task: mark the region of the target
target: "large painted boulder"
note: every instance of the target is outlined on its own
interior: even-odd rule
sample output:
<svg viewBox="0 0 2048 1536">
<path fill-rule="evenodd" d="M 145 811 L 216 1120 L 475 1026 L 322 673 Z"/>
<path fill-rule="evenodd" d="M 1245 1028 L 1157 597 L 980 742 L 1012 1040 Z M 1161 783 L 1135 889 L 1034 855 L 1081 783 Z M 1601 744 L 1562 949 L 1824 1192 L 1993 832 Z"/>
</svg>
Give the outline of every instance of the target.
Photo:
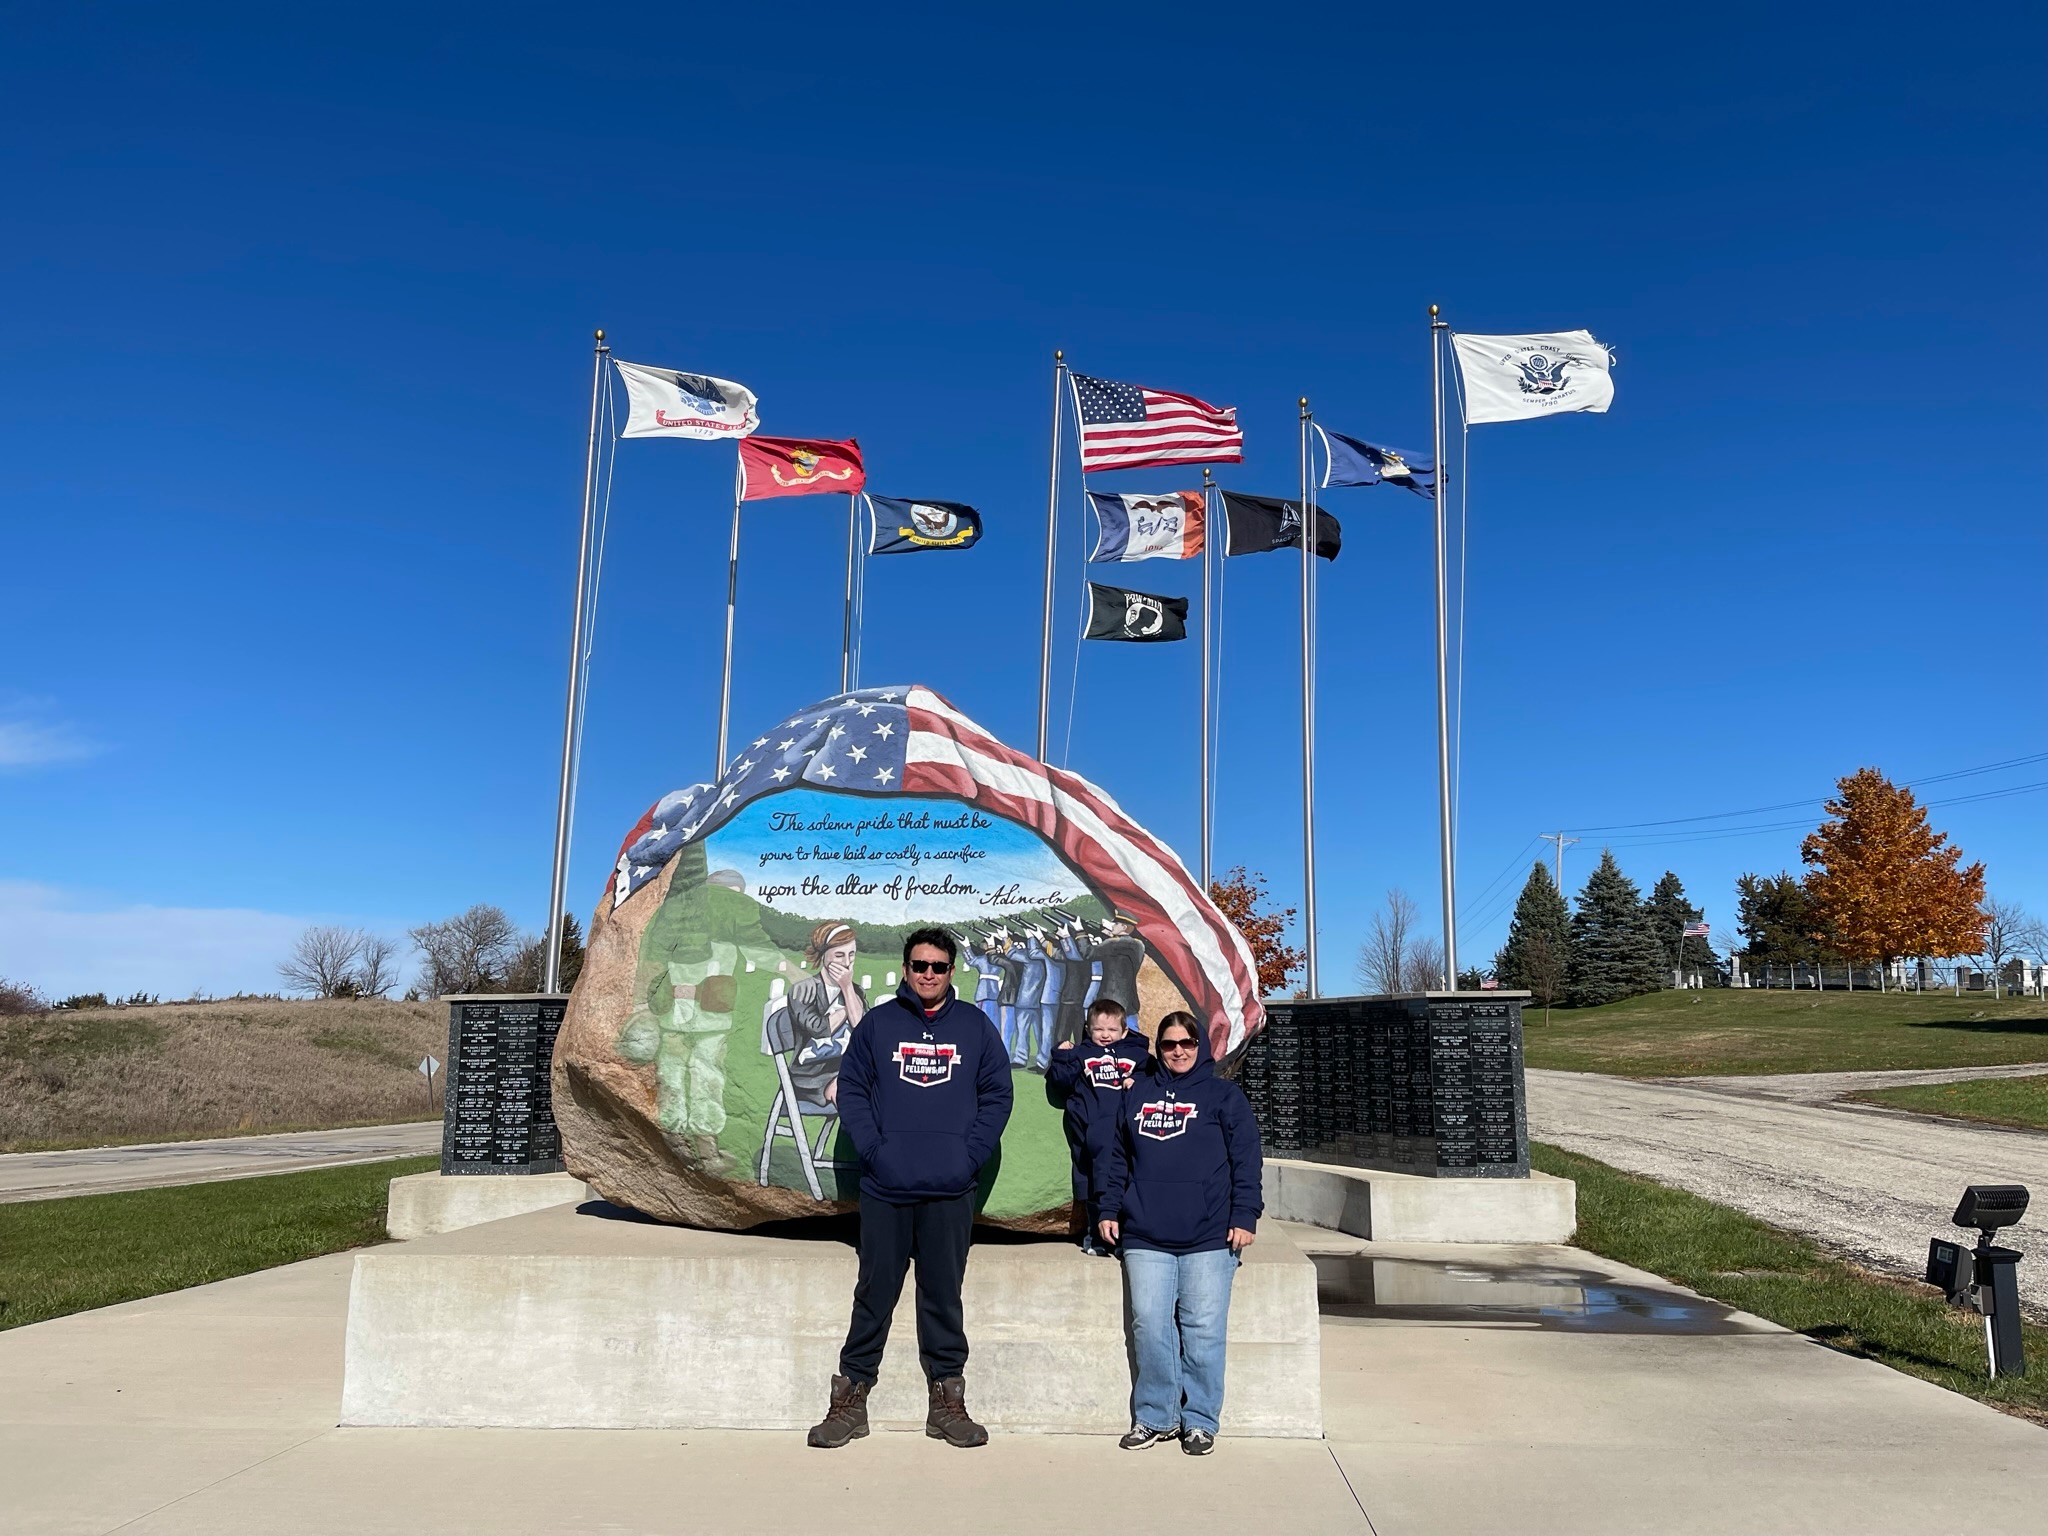
<svg viewBox="0 0 2048 1536">
<path fill-rule="evenodd" d="M 866 1009 L 895 992 L 904 935 L 921 925 L 948 927 L 963 949 L 955 984 L 996 1021 L 1011 1052 L 1017 1099 L 980 1219 L 1024 1231 L 1070 1229 L 1069 1151 L 1043 1075 L 1052 1049 L 1083 1034 L 1084 1005 L 1098 994 L 1122 1001 L 1149 1034 L 1164 1011 L 1186 1007 L 1206 1022 L 1218 1058 L 1238 1049 L 1264 1023 L 1250 950 L 1177 858 L 1091 783 L 1005 747 L 926 687 L 862 689 L 809 708 L 744 743 L 722 779 L 665 795 L 627 835 L 597 915 L 554 1059 L 554 1103 L 568 1168 L 609 1200 L 667 1221 L 726 1229 L 850 1208 L 857 1199 L 858 1161 L 835 1116 L 838 1064 Z"/>
</svg>

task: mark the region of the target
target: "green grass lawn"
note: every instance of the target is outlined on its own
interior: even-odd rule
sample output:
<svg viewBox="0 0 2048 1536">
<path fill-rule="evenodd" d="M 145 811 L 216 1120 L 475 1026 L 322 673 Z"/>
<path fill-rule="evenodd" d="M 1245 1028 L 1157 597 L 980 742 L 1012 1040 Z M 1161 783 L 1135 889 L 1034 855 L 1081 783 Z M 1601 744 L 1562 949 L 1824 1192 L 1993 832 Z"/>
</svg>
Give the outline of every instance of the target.
<svg viewBox="0 0 2048 1536">
<path fill-rule="evenodd" d="M 1835 1349 L 1864 1356 L 2022 1417 L 2048 1425 L 2048 1329 L 2026 1324 L 2023 1333 L 2030 1374 L 1993 1383 L 1986 1380 L 1982 1320 L 1975 1312 L 1950 1307 L 1933 1288 L 1887 1279 L 1825 1254 L 1816 1244 L 1725 1207 L 1550 1146 L 1531 1144 L 1532 1164 L 1542 1171 L 1577 1181 L 1577 1247 L 1665 1277 L 1701 1294 L 1773 1321 Z"/>
<path fill-rule="evenodd" d="M 1930 1114 L 2027 1129 L 2048 1130 L 2048 1075 L 1884 1089 L 1855 1094 L 1853 1098 L 1876 1104 Z"/>
<path fill-rule="evenodd" d="M 1639 1076 L 1782 1073 L 2048 1062 L 2048 999 L 1991 999 L 1988 995 L 1902 994 L 1716 989 L 1654 993 L 1597 1008 L 1553 1010 L 1546 1024 L 1541 1007 L 1524 1008 L 1526 1062 L 1529 1066 Z"/>
<path fill-rule="evenodd" d="M 331 1169 L 169 1188 L 0 1204 L 0 1330 L 175 1290 L 384 1240 L 389 1180 L 439 1167 L 436 1157 L 418 1157 Z"/>
</svg>

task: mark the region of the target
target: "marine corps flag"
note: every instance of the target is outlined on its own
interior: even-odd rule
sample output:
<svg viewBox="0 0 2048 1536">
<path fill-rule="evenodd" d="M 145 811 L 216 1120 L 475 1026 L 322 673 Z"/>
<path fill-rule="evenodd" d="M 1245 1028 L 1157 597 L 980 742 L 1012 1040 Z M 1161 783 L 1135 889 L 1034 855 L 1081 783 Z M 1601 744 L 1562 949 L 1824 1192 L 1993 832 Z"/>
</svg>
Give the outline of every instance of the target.
<svg viewBox="0 0 2048 1536">
<path fill-rule="evenodd" d="M 1302 546 L 1302 509 L 1299 500 L 1247 495 L 1224 491 L 1221 495 L 1226 514 L 1225 555 L 1234 556 Z M 1341 547 L 1341 525 L 1327 509 L 1316 508 L 1316 554 L 1334 561 Z"/>
<path fill-rule="evenodd" d="M 881 497 L 868 497 L 873 526 L 868 554 L 883 555 L 936 550 L 957 550 L 971 547 L 981 537 L 982 527 L 979 512 L 962 503 Z"/>
<path fill-rule="evenodd" d="M 864 489 L 864 468 L 857 440 L 819 440 L 753 436 L 741 442 L 739 456 L 742 501 L 821 492 L 853 493 Z"/>
<path fill-rule="evenodd" d="M 1186 618 L 1189 604 L 1186 598 L 1147 594 L 1090 581 L 1088 585 L 1090 602 L 1084 638 L 1120 641 L 1178 641 L 1186 638 Z"/>
</svg>

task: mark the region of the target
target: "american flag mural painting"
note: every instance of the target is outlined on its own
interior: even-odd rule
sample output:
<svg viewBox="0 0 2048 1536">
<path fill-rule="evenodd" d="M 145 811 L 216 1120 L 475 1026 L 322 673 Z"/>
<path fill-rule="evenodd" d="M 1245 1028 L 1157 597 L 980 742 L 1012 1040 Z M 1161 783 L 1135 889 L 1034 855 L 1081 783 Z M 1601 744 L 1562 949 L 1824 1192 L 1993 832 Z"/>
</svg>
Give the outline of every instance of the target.
<svg viewBox="0 0 2048 1536">
<path fill-rule="evenodd" d="M 607 905 L 617 908 L 653 879 L 679 848 L 713 834 L 757 798 L 799 787 L 872 795 L 940 796 L 972 805 L 1035 831 L 1106 903 L 1131 915 L 1148 947 L 1210 1025 L 1212 1049 L 1220 1057 L 1244 1043 L 1264 1022 L 1253 959 L 1246 942 L 1173 853 L 1130 819 L 1106 793 L 1088 781 L 1008 748 L 927 687 L 907 687 L 858 689 L 803 711 L 741 746 L 720 781 L 697 784 L 661 798 L 626 837 L 607 886 Z"/>
<path fill-rule="evenodd" d="M 1080 427 L 1083 472 L 1180 464 L 1242 461 L 1243 437 L 1233 408 L 1217 407 L 1190 396 L 1071 373 Z"/>
</svg>

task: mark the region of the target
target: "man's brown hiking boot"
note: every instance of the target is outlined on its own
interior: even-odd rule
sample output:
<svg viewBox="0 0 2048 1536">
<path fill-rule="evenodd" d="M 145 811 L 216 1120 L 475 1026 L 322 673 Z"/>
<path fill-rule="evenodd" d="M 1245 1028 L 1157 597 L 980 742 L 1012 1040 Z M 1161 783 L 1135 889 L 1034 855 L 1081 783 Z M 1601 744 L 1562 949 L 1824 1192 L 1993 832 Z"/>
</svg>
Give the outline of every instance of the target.
<svg viewBox="0 0 2048 1536">
<path fill-rule="evenodd" d="M 830 1404 L 825 1418 L 808 1432 L 807 1443 L 816 1448 L 836 1448 L 844 1446 L 851 1439 L 866 1437 L 869 1433 L 867 1402 L 870 1385 L 855 1382 L 844 1376 L 835 1375 L 832 1380 Z"/>
<path fill-rule="evenodd" d="M 965 1406 L 963 1377 L 951 1377 L 929 1382 L 929 1406 L 926 1430 L 928 1437 L 943 1439 L 953 1446 L 964 1448 L 986 1445 L 988 1439 L 987 1430 L 970 1417 Z"/>
</svg>

